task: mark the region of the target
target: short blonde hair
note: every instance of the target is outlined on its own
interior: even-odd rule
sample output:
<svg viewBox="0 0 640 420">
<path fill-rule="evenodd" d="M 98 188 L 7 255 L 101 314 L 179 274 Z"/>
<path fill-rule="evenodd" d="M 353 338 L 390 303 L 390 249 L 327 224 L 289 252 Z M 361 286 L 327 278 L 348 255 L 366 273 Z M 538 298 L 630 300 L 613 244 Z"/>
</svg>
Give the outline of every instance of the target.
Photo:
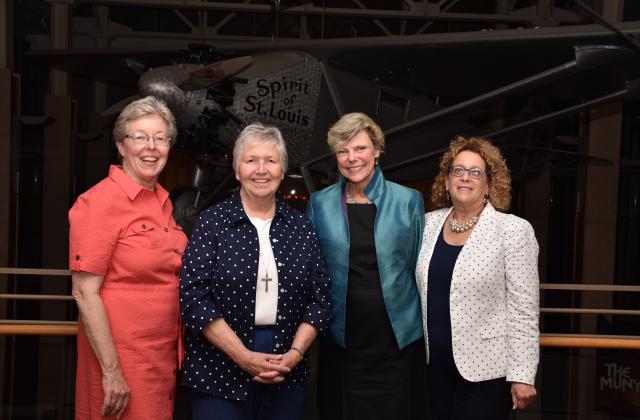
<svg viewBox="0 0 640 420">
<path fill-rule="evenodd" d="M 381 151 L 384 149 L 385 141 L 381 128 L 366 114 L 359 112 L 344 114 L 328 131 L 327 142 L 332 153 L 335 153 L 338 148 L 342 146 L 363 130 L 367 132 L 375 148 Z"/>
<path fill-rule="evenodd" d="M 511 192 L 511 177 L 505 160 L 500 151 L 496 146 L 492 145 L 488 139 L 474 137 L 466 138 L 458 135 L 455 139 L 450 142 L 449 148 L 443 155 L 440 162 L 439 172 L 434 181 L 432 188 L 431 199 L 438 209 L 451 206 L 451 202 L 447 194 L 445 180 L 449 173 L 449 168 L 459 153 L 466 151 L 474 152 L 480 156 L 485 162 L 487 174 L 487 179 L 489 187 L 488 192 L 488 198 L 491 203 L 496 209 L 504 212 L 510 208 Z"/>
</svg>

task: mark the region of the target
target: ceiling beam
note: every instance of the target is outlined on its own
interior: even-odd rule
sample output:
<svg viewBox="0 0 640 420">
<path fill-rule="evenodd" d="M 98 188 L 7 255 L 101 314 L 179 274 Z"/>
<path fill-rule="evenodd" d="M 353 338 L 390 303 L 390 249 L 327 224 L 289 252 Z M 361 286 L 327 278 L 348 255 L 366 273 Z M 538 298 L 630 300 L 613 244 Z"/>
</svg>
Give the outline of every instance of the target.
<svg viewBox="0 0 640 420">
<path fill-rule="evenodd" d="M 486 23 L 502 23 L 529 24 L 539 18 L 533 14 L 529 16 L 479 13 L 452 13 L 440 12 L 426 15 L 423 11 L 400 10 L 394 9 L 363 9 L 355 8 L 317 7 L 310 4 L 279 8 L 278 13 L 282 15 L 296 15 L 334 17 L 344 17 L 382 19 L 402 19 L 422 21 L 475 22 Z M 82 0 L 83 4 L 105 5 L 112 6 L 129 6 L 159 8 L 203 10 L 219 12 L 254 13 L 262 13 L 271 14 L 275 12 L 273 6 L 265 4 L 256 4 L 217 2 L 203 2 L 199 0 Z M 579 23 L 578 16 L 559 17 L 559 21 L 566 23 Z M 54 4 L 75 4 L 76 0 L 48 0 Z"/>
<path fill-rule="evenodd" d="M 377 26 L 381 29 L 384 34 L 388 36 L 392 35 L 392 34 L 389 30 L 379 19 L 375 18 L 373 20 L 376 25 Z M 364 10 L 368 10 L 367 6 L 360 0 L 353 0 L 356 5 L 358 5 L 359 8 Z"/>
<path fill-rule="evenodd" d="M 195 31 L 195 27 L 193 23 L 179 10 L 175 9 L 173 9 L 173 11 L 186 26 L 193 32 Z"/>
</svg>

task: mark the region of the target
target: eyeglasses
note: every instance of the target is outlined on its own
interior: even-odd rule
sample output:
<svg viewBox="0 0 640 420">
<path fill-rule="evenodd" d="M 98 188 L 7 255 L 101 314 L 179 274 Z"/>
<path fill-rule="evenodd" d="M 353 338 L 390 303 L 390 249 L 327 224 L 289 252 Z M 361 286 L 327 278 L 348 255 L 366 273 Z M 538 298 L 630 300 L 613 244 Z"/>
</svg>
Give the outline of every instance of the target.
<svg viewBox="0 0 640 420">
<path fill-rule="evenodd" d="M 154 136 L 150 136 L 143 132 L 138 132 L 126 135 L 123 137 L 132 139 L 134 143 L 140 145 L 144 145 L 148 143 L 149 139 L 152 139 L 156 146 L 167 146 L 171 143 L 171 138 L 163 134 L 158 134 Z"/>
<path fill-rule="evenodd" d="M 488 170 L 484 170 L 480 168 L 474 167 L 470 168 L 466 168 L 462 166 L 449 166 L 449 173 L 457 177 L 462 177 L 466 171 L 468 172 L 470 177 L 476 179 L 480 179 L 484 175 L 488 173 Z"/>
</svg>

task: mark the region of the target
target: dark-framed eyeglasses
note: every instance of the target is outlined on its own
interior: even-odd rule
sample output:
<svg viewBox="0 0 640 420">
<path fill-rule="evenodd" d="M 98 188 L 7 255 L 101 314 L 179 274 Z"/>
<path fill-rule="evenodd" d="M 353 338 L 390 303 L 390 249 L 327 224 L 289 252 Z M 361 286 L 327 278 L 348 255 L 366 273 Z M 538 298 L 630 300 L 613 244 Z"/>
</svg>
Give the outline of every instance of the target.
<svg viewBox="0 0 640 420">
<path fill-rule="evenodd" d="M 171 142 L 171 138 L 163 134 L 157 134 L 153 136 L 149 136 L 149 135 L 143 132 L 138 132 L 131 134 L 127 134 L 123 137 L 129 138 L 136 144 L 140 145 L 144 145 L 148 143 L 149 139 L 152 139 L 156 146 L 168 146 Z"/>
<path fill-rule="evenodd" d="M 470 177 L 475 179 L 479 179 L 489 172 L 488 171 L 477 167 L 467 168 L 460 166 L 455 166 L 451 165 L 453 166 L 449 166 L 449 173 L 457 177 L 462 177 L 466 171 L 468 172 Z"/>
</svg>

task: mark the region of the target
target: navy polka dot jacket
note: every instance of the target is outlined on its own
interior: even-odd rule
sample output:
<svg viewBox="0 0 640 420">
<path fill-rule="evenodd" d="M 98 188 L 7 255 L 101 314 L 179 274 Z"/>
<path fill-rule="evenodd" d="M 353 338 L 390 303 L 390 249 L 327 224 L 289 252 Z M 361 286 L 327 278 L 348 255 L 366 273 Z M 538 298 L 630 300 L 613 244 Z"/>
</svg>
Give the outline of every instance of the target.
<svg viewBox="0 0 640 420">
<path fill-rule="evenodd" d="M 248 349 L 253 348 L 255 305 L 259 250 L 258 233 L 243 209 L 238 190 L 231 197 L 202 212 L 184 255 L 180 283 L 180 302 L 182 318 L 186 325 L 185 352 L 182 374 L 183 383 L 204 393 L 236 400 L 245 400 L 251 376 L 239 368 L 227 355 L 213 346 L 201 333 L 202 329 L 218 317 L 223 317 Z M 273 353 L 284 353 L 289 349 L 299 324 L 304 321 L 324 332 L 329 324 L 330 312 L 329 279 L 312 224 L 305 215 L 277 199 L 275 215 L 269 233 L 278 272 L 279 291 Z M 309 377 L 309 362 L 306 355 L 304 361 L 288 374 L 284 382 L 273 386 L 279 389 L 290 389 L 303 386 Z"/>
</svg>

